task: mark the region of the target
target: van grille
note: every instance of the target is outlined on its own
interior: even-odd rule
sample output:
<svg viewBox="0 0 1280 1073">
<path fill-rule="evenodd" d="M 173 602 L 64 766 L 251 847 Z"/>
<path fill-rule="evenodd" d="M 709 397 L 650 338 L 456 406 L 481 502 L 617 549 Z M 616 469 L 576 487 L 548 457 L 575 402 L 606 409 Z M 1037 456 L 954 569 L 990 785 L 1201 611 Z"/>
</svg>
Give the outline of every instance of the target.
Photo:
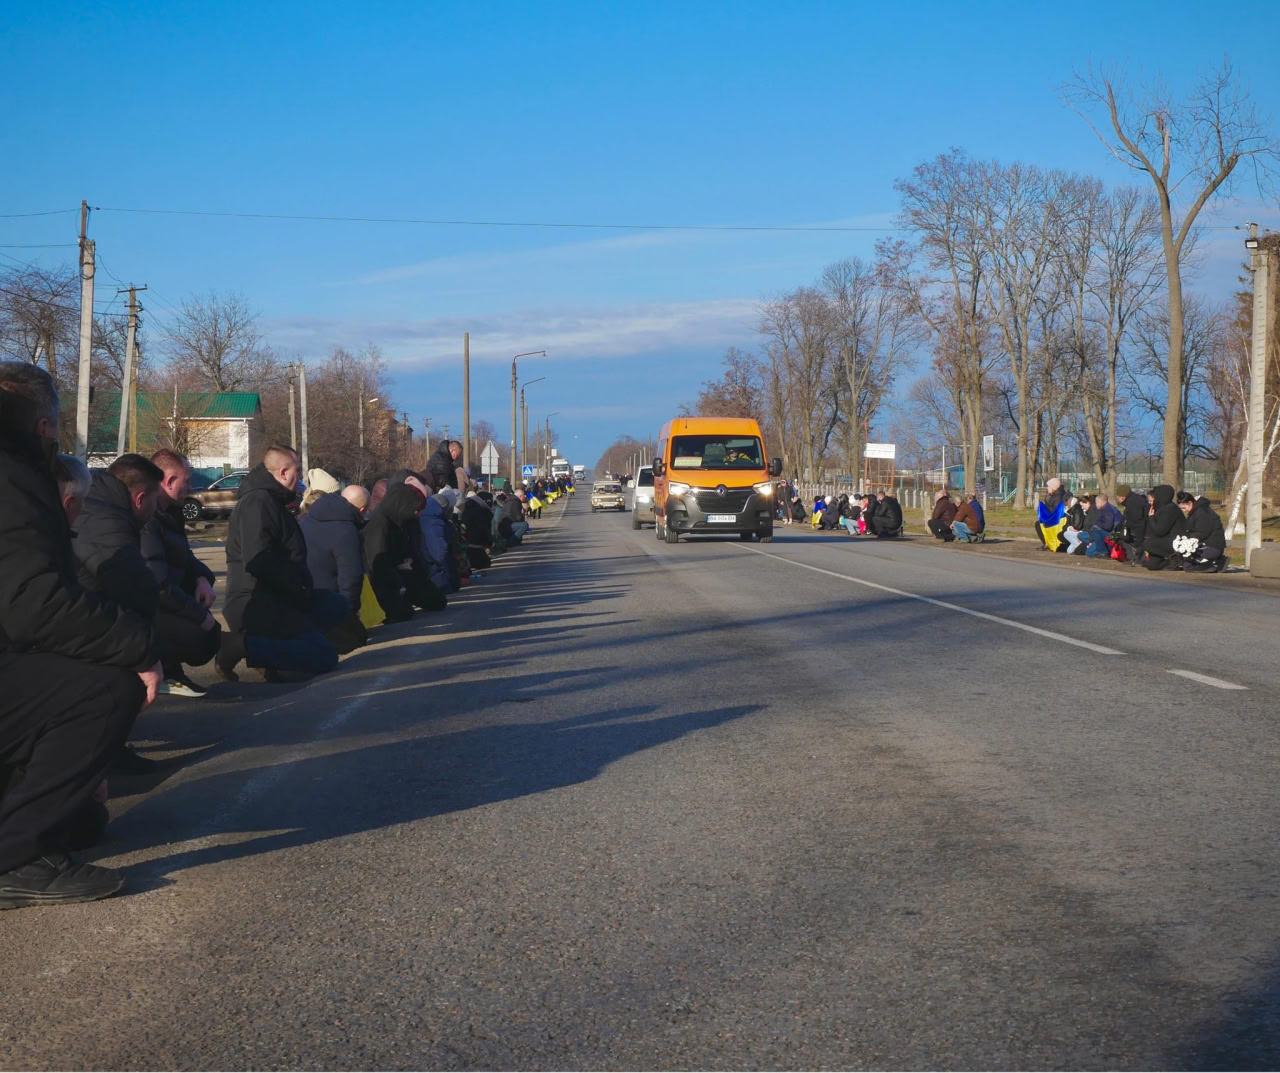
<svg viewBox="0 0 1280 1073">
<path fill-rule="evenodd" d="M 728 489 L 725 495 L 721 496 L 714 490 L 699 490 L 694 493 L 698 508 L 705 513 L 740 513 L 745 507 L 754 489 L 747 489 Z"/>
</svg>

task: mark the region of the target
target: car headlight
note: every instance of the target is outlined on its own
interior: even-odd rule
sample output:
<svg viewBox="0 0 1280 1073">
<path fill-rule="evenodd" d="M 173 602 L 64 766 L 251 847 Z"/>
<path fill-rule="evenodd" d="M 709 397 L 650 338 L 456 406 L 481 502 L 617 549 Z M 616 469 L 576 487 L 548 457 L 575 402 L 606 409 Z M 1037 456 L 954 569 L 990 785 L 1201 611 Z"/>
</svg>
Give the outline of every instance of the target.
<svg viewBox="0 0 1280 1073">
<path fill-rule="evenodd" d="M 770 497 L 774 494 L 774 486 L 772 482 L 764 482 L 753 485 L 753 490 L 758 494 L 763 496 Z"/>
<path fill-rule="evenodd" d="M 682 496 L 686 494 L 690 491 L 691 486 L 687 484 L 678 482 L 668 482 L 668 494 L 678 496 Z"/>
</svg>

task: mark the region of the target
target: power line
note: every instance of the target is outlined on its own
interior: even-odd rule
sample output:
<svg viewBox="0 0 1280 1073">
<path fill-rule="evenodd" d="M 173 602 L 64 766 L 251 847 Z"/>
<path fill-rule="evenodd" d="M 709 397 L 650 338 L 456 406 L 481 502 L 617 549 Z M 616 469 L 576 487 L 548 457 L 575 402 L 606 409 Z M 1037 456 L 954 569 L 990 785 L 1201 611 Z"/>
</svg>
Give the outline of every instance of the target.
<svg viewBox="0 0 1280 1073">
<path fill-rule="evenodd" d="M 17 213 L 10 213 L 0 214 L 0 218 L 25 218 L 47 216 L 77 211 L 76 207 L 39 212 Z"/>
<path fill-rule="evenodd" d="M 0 293 L 48 307 L 78 314 L 80 311 L 79 307 L 73 307 L 53 302 L 6 288 L 0 286 Z M 111 313 L 104 310 L 95 310 L 95 315 L 118 317 L 127 317 L 126 313 Z"/>
<path fill-rule="evenodd" d="M 0 244 L 0 248 L 38 249 L 57 248 L 77 248 L 77 243 L 52 243 L 50 244 Z"/>
<path fill-rule="evenodd" d="M 700 225 L 621 223 L 477 220 L 389 217 L 286 214 L 220 211 L 105 207 L 95 206 L 93 211 L 144 214 L 318 222 L 340 222 L 440 226 L 551 229 L 682 231 L 709 232 L 804 232 L 827 233 L 892 232 L 905 230 L 899 227 L 746 225 Z"/>
</svg>

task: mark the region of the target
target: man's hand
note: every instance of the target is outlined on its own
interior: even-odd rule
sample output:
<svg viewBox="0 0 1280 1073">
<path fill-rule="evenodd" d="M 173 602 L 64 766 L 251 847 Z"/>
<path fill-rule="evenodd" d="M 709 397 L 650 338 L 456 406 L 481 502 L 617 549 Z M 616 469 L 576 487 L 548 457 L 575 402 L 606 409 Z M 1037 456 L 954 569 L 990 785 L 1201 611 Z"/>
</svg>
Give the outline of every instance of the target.
<svg viewBox="0 0 1280 1073">
<path fill-rule="evenodd" d="M 142 709 L 143 711 L 152 704 L 156 698 L 158 686 L 163 682 L 163 671 L 161 663 L 158 661 L 146 671 L 138 672 L 138 676 L 142 681 L 146 689 L 146 695 Z"/>
<path fill-rule="evenodd" d="M 215 595 L 212 587 L 207 578 L 201 577 L 196 582 L 194 597 L 201 607 L 207 610 L 211 609 L 215 601 Z M 211 627 L 205 627 L 206 630 Z"/>
<path fill-rule="evenodd" d="M 214 629 L 217 625 L 216 620 L 212 614 L 207 612 L 205 618 L 200 625 L 203 632 L 208 632 Z"/>
</svg>

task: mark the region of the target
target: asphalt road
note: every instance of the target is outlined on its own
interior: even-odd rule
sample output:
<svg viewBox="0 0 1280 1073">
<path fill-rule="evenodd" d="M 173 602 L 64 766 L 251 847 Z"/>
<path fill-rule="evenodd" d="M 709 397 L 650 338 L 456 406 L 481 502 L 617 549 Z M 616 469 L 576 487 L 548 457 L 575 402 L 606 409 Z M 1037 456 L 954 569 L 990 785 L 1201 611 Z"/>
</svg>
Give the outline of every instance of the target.
<svg viewBox="0 0 1280 1073">
<path fill-rule="evenodd" d="M 224 685 L 203 701 L 166 700 L 143 716 L 138 733 L 176 766 L 153 785 L 126 787 L 100 860 L 129 869 L 131 892 L 99 904 L 0 915 L 0 1066 L 20 1068 L 1275 1068 L 1280 1062 L 1276 812 L 1280 662 L 1277 597 L 1123 571 L 1070 571 L 927 542 L 880 543 L 780 529 L 773 544 L 706 541 L 667 546 L 620 515 L 591 515 L 581 494 L 442 615 L 404 626 L 306 686 Z"/>
</svg>

